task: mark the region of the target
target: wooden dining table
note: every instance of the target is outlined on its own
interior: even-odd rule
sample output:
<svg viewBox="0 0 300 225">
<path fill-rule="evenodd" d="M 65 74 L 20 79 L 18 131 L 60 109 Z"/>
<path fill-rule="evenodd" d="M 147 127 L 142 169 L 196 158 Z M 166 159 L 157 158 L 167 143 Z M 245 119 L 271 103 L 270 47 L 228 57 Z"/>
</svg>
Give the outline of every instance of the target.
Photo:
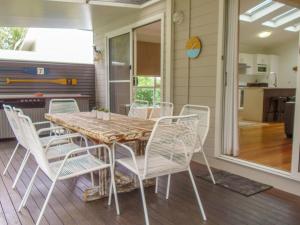
<svg viewBox="0 0 300 225">
<path fill-rule="evenodd" d="M 85 136 L 96 144 L 106 144 L 111 147 L 114 142 L 131 142 L 136 155 L 144 154 L 144 150 L 140 144 L 142 139 L 143 142 L 149 138 L 155 123 L 154 121 L 128 117 L 128 116 L 111 113 L 110 120 L 97 119 L 95 112 L 80 112 L 78 113 L 67 113 L 45 114 L 45 118 L 55 124 L 63 127 L 74 132 L 77 132 Z M 116 176 L 116 182 L 118 187 L 118 191 L 123 192 L 132 190 L 138 187 L 137 185 L 135 177 L 117 171 Z M 99 173 L 99 193 L 100 197 L 108 196 L 108 191 L 109 175 L 108 171 L 102 170 Z M 103 151 L 99 148 L 98 155 L 102 160 L 108 160 L 107 152 Z"/>
</svg>

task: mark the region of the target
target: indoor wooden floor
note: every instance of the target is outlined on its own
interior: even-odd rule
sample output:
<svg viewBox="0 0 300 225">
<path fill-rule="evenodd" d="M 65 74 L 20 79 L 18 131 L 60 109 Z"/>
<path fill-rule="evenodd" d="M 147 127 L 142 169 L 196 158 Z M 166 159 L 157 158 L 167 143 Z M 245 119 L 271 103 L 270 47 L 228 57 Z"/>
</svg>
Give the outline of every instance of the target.
<svg viewBox="0 0 300 225">
<path fill-rule="evenodd" d="M 300 198 L 275 189 L 270 190 L 250 197 L 246 197 L 205 181 L 196 176 L 202 173 L 206 173 L 206 168 L 197 164 L 193 164 L 193 170 L 198 188 L 207 214 L 208 219 L 205 223 L 201 217 L 194 196 L 191 184 L 186 173 L 178 174 L 173 177 L 169 200 L 165 200 L 164 196 L 166 184 L 166 178 L 162 179 L 159 188 L 159 192 L 156 196 L 153 187 L 145 189 L 151 225 L 197 225 L 201 224 L 214 225 L 300 225 Z M 107 198 L 89 203 L 81 201 L 82 192 L 90 183 L 86 178 L 82 177 L 75 181 L 58 182 L 46 211 L 42 224 L 49 225 L 144 225 L 144 218 L 139 190 L 129 193 L 119 194 L 119 200 L 121 212 L 120 216 L 116 215 L 114 206 L 107 207 Z M 15 212 L 35 167 L 35 161 L 31 159 L 16 189 L 12 191 L 12 178 L 14 178 L 22 156 L 20 153 L 9 170 L 8 176 L 2 176 L 3 169 L 12 151 L 15 142 L 0 142 L 0 169 L 1 173 L 0 180 L 0 225 L 33 225 L 40 211 L 50 184 L 49 180 L 40 172 L 27 206 L 21 213 Z"/>
<path fill-rule="evenodd" d="M 267 125 L 263 126 L 258 126 L 240 127 L 240 153 L 238 158 L 241 159 L 271 167 L 282 170 L 290 171 L 291 167 L 292 145 L 292 139 L 286 138 L 284 131 L 284 123 L 275 123 Z"/>
</svg>

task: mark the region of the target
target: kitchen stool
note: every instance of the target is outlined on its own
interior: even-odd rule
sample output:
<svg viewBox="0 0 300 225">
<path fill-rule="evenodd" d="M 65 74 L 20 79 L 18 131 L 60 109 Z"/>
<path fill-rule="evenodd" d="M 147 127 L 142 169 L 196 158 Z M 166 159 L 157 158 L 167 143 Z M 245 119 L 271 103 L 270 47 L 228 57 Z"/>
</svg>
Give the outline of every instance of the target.
<svg viewBox="0 0 300 225">
<path fill-rule="evenodd" d="M 270 97 L 269 99 L 269 103 L 267 113 L 267 121 L 270 122 L 274 122 L 272 121 L 276 120 L 276 114 L 278 106 L 279 98 L 277 97 Z"/>
</svg>

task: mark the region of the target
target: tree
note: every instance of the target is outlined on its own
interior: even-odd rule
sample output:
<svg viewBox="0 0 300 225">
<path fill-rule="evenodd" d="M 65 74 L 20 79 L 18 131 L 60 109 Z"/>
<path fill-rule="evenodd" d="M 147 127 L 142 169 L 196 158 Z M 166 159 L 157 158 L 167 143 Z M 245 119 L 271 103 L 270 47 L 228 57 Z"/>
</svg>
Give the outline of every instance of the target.
<svg viewBox="0 0 300 225">
<path fill-rule="evenodd" d="M 16 44 L 22 40 L 25 37 L 27 30 L 26 28 L 12 27 L 0 27 L 0 49 L 13 50 L 15 49 Z"/>
</svg>

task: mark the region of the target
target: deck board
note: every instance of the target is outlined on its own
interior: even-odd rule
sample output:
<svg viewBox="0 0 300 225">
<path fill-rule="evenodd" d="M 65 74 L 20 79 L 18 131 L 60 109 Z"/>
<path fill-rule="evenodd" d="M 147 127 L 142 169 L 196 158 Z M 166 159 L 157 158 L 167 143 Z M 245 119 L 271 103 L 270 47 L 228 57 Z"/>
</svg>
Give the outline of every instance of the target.
<svg viewBox="0 0 300 225">
<path fill-rule="evenodd" d="M 172 177 L 169 201 L 165 200 L 166 178 L 160 178 L 158 194 L 154 193 L 154 187 L 146 188 L 145 192 L 151 225 L 180 225 L 184 224 L 193 225 L 199 225 L 203 224 L 210 225 L 238 225 L 242 224 L 259 225 L 298 225 L 300 220 L 300 197 L 295 196 L 276 189 L 272 189 L 250 197 L 246 197 L 205 181 L 196 176 L 206 172 L 206 168 L 196 163 L 192 166 L 195 179 L 208 219 L 207 223 L 203 221 L 197 205 L 192 186 L 187 173 L 181 173 Z M 120 204 L 121 216 L 116 215 L 114 204 L 108 207 L 106 198 L 92 202 L 86 203 L 81 200 L 83 192 L 90 184 L 89 176 L 83 176 L 79 178 L 58 182 L 42 220 L 42 225 L 59 225 L 63 224 L 78 225 L 144 225 L 144 217 L 139 190 L 118 195 Z M 17 209 L 23 195 L 36 166 L 35 160 L 31 157 L 15 190 L 11 188 L 13 180 L 20 165 L 24 152 L 20 151 L 15 159 L 6 176 L 1 175 L 15 144 L 15 141 L 0 141 L 0 148 L 0 225 L 33 225 L 37 218 L 51 183 L 43 173 L 39 173 L 31 195 L 28 201 L 27 208 L 18 213 Z"/>
</svg>

